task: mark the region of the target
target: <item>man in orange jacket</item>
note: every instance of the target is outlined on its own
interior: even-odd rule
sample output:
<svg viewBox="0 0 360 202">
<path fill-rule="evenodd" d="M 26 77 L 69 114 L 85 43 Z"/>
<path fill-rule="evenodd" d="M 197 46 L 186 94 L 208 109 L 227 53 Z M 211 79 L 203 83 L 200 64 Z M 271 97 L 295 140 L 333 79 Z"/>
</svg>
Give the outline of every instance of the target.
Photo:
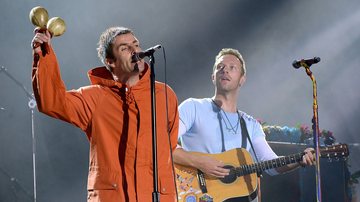
<svg viewBox="0 0 360 202">
<path fill-rule="evenodd" d="M 151 201 L 153 189 L 151 113 L 150 78 L 150 66 L 142 60 L 135 62 L 131 59 L 134 54 L 141 51 L 138 39 L 130 29 L 122 27 L 112 27 L 103 32 L 100 37 L 98 49 L 98 56 L 105 66 L 92 69 L 88 74 L 92 84 L 75 90 L 67 91 L 65 86 L 60 76 L 59 66 L 54 52 L 50 43 L 51 36 L 49 32 L 41 33 L 36 31 L 32 42 L 34 55 L 32 74 L 33 89 L 39 111 L 52 117 L 66 121 L 82 129 L 86 134 L 90 143 L 90 151 L 88 183 L 88 201 Z M 172 89 L 157 81 L 155 85 L 156 93 L 157 135 L 158 153 L 158 177 L 160 197 L 161 201 L 175 201 L 176 197 L 173 167 L 171 155 L 176 147 L 178 128 L 177 98 Z M 42 51 L 41 46 L 45 46 L 45 52 Z"/>
</svg>

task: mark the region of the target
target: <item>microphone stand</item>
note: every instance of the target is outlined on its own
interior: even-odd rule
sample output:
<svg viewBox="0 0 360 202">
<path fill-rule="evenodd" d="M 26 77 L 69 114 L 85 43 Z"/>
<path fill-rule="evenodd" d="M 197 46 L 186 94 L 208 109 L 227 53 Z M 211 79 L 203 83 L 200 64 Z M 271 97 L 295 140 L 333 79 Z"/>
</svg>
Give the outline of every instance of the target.
<svg viewBox="0 0 360 202">
<path fill-rule="evenodd" d="M 11 79 L 19 86 L 23 89 L 29 100 L 28 105 L 29 109 L 30 109 L 31 120 L 31 124 L 32 144 L 32 154 L 33 174 L 33 189 L 34 187 L 33 194 L 33 198 L 34 202 L 36 202 L 36 192 L 37 194 L 36 187 L 36 145 L 34 127 L 34 109 L 36 106 L 36 102 L 33 95 L 28 91 L 27 90 L 23 84 L 22 84 L 11 75 L 4 66 L 1 66 L 0 71 L 0 73 L 3 73 Z"/>
<path fill-rule="evenodd" d="M 150 67 L 150 75 L 151 95 L 151 102 L 152 122 L 152 151 L 153 157 L 152 155 L 153 163 L 153 183 L 154 189 L 152 195 L 152 201 L 155 202 L 159 202 L 160 200 L 160 195 L 158 185 L 158 170 L 157 149 L 157 140 L 156 119 L 156 106 L 155 85 L 155 73 L 154 69 L 155 59 L 153 53 L 155 52 L 151 52 L 149 57 Z"/>
<path fill-rule="evenodd" d="M 318 110 L 317 99 L 317 87 L 315 78 L 310 69 L 310 65 L 306 64 L 306 62 L 302 61 L 301 64 L 305 68 L 307 75 L 311 78 L 313 86 L 313 115 L 312 124 L 314 145 L 315 149 L 316 159 L 316 186 L 317 202 L 321 202 L 322 201 L 321 186 L 320 163 L 320 151 L 319 136 L 320 132 L 319 127 Z"/>
</svg>

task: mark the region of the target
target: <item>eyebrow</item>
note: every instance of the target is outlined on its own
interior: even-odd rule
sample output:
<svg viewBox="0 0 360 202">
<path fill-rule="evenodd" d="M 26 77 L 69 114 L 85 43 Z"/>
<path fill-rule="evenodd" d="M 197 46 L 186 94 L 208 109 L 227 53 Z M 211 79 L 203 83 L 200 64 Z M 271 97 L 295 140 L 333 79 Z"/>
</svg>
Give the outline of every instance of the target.
<svg viewBox="0 0 360 202">
<path fill-rule="evenodd" d="M 116 48 L 117 49 L 122 46 L 128 45 L 130 43 L 121 43 L 117 45 Z M 135 40 L 132 41 L 132 44 L 138 43 L 139 41 L 135 39 Z"/>
<path fill-rule="evenodd" d="M 119 46 L 124 45 L 128 45 L 130 43 L 120 43 Z M 135 40 L 132 41 L 132 44 L 134 44 L 138 42 L 139 41 L 135 39 Z"/>
</svg>

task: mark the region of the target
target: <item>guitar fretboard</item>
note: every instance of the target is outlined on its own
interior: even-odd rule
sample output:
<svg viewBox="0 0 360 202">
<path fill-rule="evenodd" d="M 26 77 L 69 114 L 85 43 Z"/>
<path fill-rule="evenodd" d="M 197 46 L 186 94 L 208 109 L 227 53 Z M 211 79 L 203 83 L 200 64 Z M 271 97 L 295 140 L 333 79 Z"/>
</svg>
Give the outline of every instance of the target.
<svg viewBox="0 0 360 202">
<path fill-rule="evenodd" d="M 242 176 L 253 173 L 260 173 L 265 170 L 281 167 L 292 163 L 300 162 L 302 160 L 302 156 L 306 153 L 302 152 L 300 153 L 299 153 L 270 160 L 258 163 L 256 163 L 248 165 L 241 165 L 240 167 L 234 168 L 235 169 L 230 172 L 235 172 L 236 176 Z"/>
</svg>

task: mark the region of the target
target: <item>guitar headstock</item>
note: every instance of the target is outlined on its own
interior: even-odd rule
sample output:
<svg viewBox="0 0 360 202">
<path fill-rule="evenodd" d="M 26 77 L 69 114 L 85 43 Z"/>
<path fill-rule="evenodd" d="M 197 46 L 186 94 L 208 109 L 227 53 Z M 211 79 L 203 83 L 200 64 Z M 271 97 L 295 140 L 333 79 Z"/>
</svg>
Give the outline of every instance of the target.
<svg viewBox="0 0 360 202">
<path fill-rule="evenodd" d="M 349 156 L 349 152 L 348 145 L 346 144 L 337 144 L 339 145 L 334 145 L 326 147 L 321 147 L 320 150 L 320 156 L 323 158 L 336 158 L 347 157 Z"/>
</svg>

